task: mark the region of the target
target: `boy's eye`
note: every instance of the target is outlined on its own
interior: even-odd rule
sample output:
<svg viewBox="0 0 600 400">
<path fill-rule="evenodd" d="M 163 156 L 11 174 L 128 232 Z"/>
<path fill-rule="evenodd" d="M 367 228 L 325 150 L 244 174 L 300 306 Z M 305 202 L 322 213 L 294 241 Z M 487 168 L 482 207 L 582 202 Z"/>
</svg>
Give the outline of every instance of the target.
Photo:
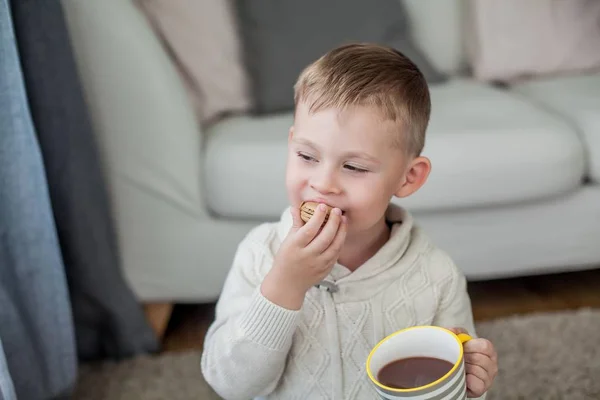
<svg viewBox="0 0 600 400">
<path fill-rule="evenodd" d="M 313 157 L 303 153 L 299 152 L 297 152 L 297 155 L 302 159 L 305 161 L 315 161 L 317 160 Z"/>
<path fill-rule="evenodd" d="M 348 165 L 349 164 L 345 165 L 345 168 L 350 171 L 360 173 L 365 173 L 369 171 L 367 170 L 362 168 L 356 167 L 358 166 Z"/>
</svg>

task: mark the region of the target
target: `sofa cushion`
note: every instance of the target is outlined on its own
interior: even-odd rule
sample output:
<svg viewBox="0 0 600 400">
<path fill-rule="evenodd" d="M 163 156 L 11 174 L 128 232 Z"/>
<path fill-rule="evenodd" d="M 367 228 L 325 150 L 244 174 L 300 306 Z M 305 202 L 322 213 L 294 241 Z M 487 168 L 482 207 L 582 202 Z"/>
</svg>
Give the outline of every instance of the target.
<svg viewBox="0 0 600 400">
<path fill-rule="evenodd" d="M 586 147 L 588 162 L 588 175 L 594 182 L 600 182 L 600 74 L 584 75 L 531 81 L 520 85 L 514 86 L 514 90 L 532 99 L 541 105 L 567 118 L 577 129 Z"/>
<path fill-rule="evenodd" d="M 600 69 L 600 7 L 600 1 L 580 0 L 559 1 L 551 0 L 524 1 L 519 0 L 469 0 L 467 12 L 470 17 L 466 22 L 471 28 L 466 36 L 466 45 L 474 76 L 481 80 L 512 81 L 532 76 L 551 75 L 585 70 Z"/>
<path fill-rule="evenodd" d="M 583 150 L 577 134 L 564 121 L 516 95 L 466 80 L 453 80 L 441 85 L 435 85 L 431 89 L 433 111 L 424 154 L 432 159 L 433 169 L 428 182 L 421 190 L 409 198 L 395 201 L 414 211 L 423 211 L 515 203 L 557 195 L 579 186 L 584 173 Z M 208 207 L 219 216 L 238 218 L 275 219 L 288 203 L 284 183 L 284 174 L 288 130 L 294 118 L 290 113 L 271 117 L 232 117 L 214 126 L 208 133 L 205 149 L 204 173 Z"/>
<path fill-rule="evenodd" d="M 256 113 L 261 114 L 291 110 L 294 104 L 293 88 L 298 76 L 305 67 L 333 48 L 351 42 L 372 42 L 391 46 L 401 51 L 417 64 L 429 82 L 439 82 L 444 79 L 443 75 L 436 71 L 418 48 L 412 42 L 409 29 L 409 18 L 400 0 L 331 0 L 327 1 L 315 0 L 236 0 L 240 33 L 244 45 L 245 61 L 251 83 L 252 96 Z"/>
<path fill-rule="evenodd" d="M 411 36 L 415 44 L 424 54 L 434 67 L 440 72 L 451 75 L 456 75 L 464 71 L 467 64 L 466 52 L 464 46 L 464 31 L 465 13 L 463 0 L 426 1 L 420 0 L 403 0 L 410 23 Z"/>
<path fill-rule="evenodd" d="M 248 79 L 242 61 L 241 46 L 234 14 L 229 1 L 219 0 L 136 0 L 135 3 L 143 13 L 162 42 L 178 71 L 196 111 L 200 124 L 210 124 L 226 113 L 246 111 L 252 106 L 248 89 Z"/>
</svg>

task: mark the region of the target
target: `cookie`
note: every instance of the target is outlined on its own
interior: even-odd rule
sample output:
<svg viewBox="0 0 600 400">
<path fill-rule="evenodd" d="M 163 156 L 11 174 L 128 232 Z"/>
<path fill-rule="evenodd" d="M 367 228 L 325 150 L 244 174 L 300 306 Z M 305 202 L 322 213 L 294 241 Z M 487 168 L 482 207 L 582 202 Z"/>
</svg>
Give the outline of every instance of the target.
<svg viewBox="0 0 600 400">
<path fill-rule="evenodd" d="M 315 202 L 302 202 L 300 209 L 301 218 L 304 222 L 308 222 L 310 218 L 314 215 L 317 207 L 318 207 L 319 203 Z M 327 205 L 326 206 L 327 208 L 325 218 L 323 224 L 327 221 L 330 213 L 333 208 Z"/>
</svg>

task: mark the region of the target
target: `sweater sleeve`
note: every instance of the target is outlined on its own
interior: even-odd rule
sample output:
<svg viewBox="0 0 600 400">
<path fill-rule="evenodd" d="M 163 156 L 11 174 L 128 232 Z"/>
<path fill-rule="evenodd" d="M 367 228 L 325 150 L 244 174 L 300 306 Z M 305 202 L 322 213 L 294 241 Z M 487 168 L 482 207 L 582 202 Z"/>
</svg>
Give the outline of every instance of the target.
<svg viewBox="0 0 600 400">
<path fill-rule="evenodd" d="M 440 299 L 438 307 L 433 323 L 438 326 L 449 328 L 457 327 L 464 328 L 471 336 L 475 337 L 476 335 L 470 299 L 467 289 L 466 279 L 462 272 L 459 270 L 449 256 L 442 253 L 443 263 L 448 270 L 446 275 L 445 282 L 440 292 Z"/>
<path fill-rule="evenodd" d="M 202 372 L 206 380 L 219 395 L 226 399 L 247 399 L 268 394 L 275 388 L 284 370 L 287 356 L 291 346 L 293 334 L 296 328 L 299 311 L 288 310 L 272 303 L 261 294 L 260 289 L 262 278 L 259 274 L 258 263 L 264 262 L 265 255 L 261 246 L 247 238 L 239 245 L 216 308 L 215 320 L 206 334 L 201 362 Z"/>
<path fill-rule="evenodd" d="M 432 325 L 448 328 L 464 328 L 473 338 L 477 337 L 474 322 L 470 298 L 467 289 L 467 284 L 465 276 L 454 263 L 448 255 L 441 253 L 443 259 L 442 266 L 444 263 L 450 274 L 448 278 L 447 284 L 440 294 L 440 304 Z M 476 399 L 483 400 L 486 398 L 486 394 Z"/>
</svg>

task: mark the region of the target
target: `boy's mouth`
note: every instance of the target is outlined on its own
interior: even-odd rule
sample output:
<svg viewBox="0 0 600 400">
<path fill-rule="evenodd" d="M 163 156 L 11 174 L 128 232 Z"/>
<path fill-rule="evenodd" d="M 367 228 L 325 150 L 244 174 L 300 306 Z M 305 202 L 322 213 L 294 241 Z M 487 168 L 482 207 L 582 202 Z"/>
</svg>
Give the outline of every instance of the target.
<svg viewBox="0 0 600 400">
<path fill-rule="evenodd" d="M 309 219 L 313 216 L 315 212 L 317 207 L 321 204 L 325 204 L 327 208 L 325 218 L 323 223 L 327 222 L 330 212 L 335 208 L 325 203 L 313 201 L 305 201 L 301 203 L 300 208 L 301 218 L 304 222 L 308 222 Z M 342 211 L 342 215 L 344 215 L 346 211 L 339 209 Z"/>
</svg>

